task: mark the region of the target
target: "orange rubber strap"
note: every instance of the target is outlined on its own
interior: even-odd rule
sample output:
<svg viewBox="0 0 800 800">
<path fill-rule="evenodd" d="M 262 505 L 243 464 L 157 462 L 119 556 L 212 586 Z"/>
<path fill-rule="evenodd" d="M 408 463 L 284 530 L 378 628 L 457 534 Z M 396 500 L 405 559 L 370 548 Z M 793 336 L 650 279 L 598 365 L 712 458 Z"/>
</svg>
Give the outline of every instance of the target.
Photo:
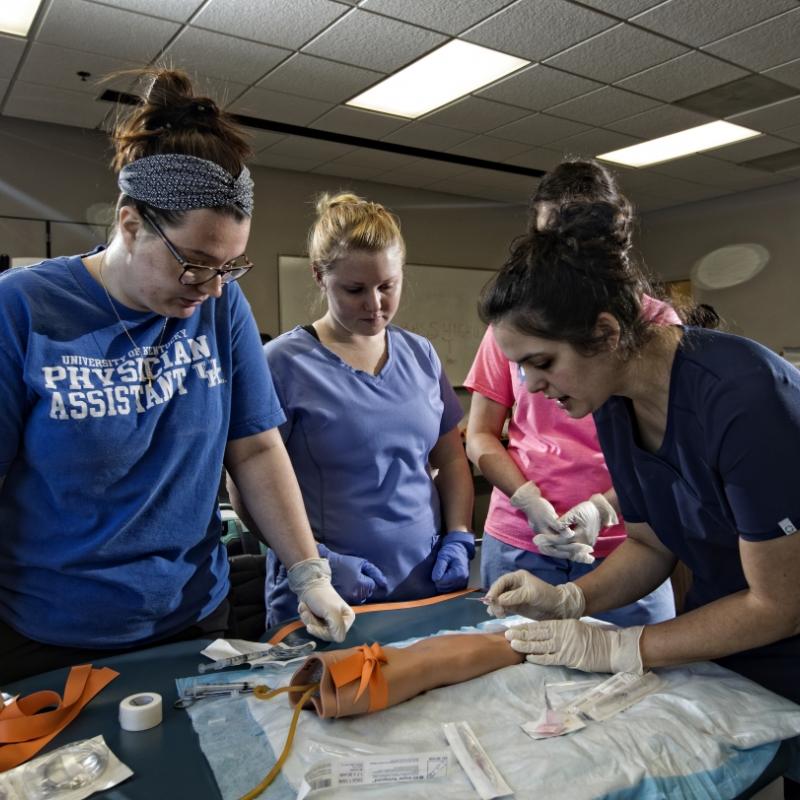
<svg viewBox="0 0 800 800">
<path fill-rule="evenodd" d="M 454 592 L 411 601 L 368 604 L 352 607 L 356 615 L 381 611 L 404 610 L 432 605 L 469 594 L 481 590 L 473 588 L 468 588 Z M 282 627 L 268 640 L 268 644 L 276 644 L 282 641 L 292 632 L 304 627 L 303 622 L 299 619 L 288 623 Z"/>
<path fill-rule="evenodd" d="M 387 663 L 387 659 L 379 643 L 374 643 L 370 646 L 364 645 L 358 646 L 353 654 L 344 660 L 333 663 L 328 667 L 334 683 L 337 688 L 357 680 L 361 681 L 354 699 L 358 700 L 369 686 L 369 712 L 385 709 L 388 705 L 388 684 L 380 665 Z"/>
<path fill-rule="evenodd" d="M 10 769 L 28 760 L 50 741 L 75 718 L 86 704 L 120 673 L 106 667 L 93 670 L 90 664 L 71 667 L 65 686 L 63 698 L 54 691 L 41 691 L 19 698 L 15 702 L 5 705 L 0 704 L 0 772 Z"/>
</svg>

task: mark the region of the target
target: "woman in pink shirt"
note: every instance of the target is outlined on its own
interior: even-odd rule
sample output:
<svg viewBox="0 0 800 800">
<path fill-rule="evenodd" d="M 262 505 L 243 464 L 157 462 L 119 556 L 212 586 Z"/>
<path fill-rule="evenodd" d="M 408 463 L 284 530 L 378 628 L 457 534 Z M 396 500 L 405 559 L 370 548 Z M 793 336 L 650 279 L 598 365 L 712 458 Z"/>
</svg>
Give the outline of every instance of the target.
<svg viewBox="0 0 800 800">
<path fill-rule="evenodd" d="M 572 420 L 559 405 L 559 399 L 527 391 L 521 369 L 507 360 L 495 342 L 491 329 L 487 329 L 465 383 L 472 395 L 467 434 L 467 454 L 493 486 L 481 552 L 481 584 L 491 586 L 500 575 L 522 568 L 555 585 L 573 581 L 595 567 L 625 539 L 624 525 L 618 515 L 616 495 L 600 448 L 592 416 Z M 530 225 L 541 229 L 547 226 L 551 211 L 557 204 L 598 203 L 609 208 L 609 235 L 630 248 L 631 205 L 620 191 L 613 176 L 596 161 L 565 161 L 543 178 L 532 201 Z M 600 616 L 619 625 L 653 624 L 675 616 L 672 588 L 667 582 L 640 601 Z M 669 305 L 645 296 L 643 315 L 662 324 L 680 324 L 680 319 Z M 501 441 L 502 429 L 508 417 L 508 448 Z"/>
</svg>

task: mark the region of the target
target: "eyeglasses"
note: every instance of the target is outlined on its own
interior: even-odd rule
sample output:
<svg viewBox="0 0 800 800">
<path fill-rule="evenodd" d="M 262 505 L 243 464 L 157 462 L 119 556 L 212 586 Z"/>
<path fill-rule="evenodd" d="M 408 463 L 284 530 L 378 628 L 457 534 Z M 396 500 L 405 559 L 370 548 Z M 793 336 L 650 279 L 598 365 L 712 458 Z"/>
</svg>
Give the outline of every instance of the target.
<svg viewBox="0 0 800 800">
<path fill-rule="evenodd" d="M 231 283 L 240 279 L 253 268 L 254 264 L 244 254 L 224 264 L 218 268 L 193 263 L 183 257 L 168 238 L 150 214 L 142 212 L 144 218 L 181 266 L 183 271 L 179 277 L 180 283 L 186 285 L 200 285 L 220 277 L 223 284 Z"/>
</svg>

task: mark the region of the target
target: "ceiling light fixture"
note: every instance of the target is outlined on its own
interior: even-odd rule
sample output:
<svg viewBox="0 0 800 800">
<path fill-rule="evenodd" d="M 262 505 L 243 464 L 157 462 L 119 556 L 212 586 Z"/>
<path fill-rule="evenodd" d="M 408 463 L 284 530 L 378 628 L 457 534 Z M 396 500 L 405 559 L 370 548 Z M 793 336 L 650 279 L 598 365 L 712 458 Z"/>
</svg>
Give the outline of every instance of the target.
<svg viewBox="0 0 800 800">
<path fill-rule="evenodd" d="M 347 105 L 407 118 L 416 118 L 501 78 L 529 64 L 529 61 L 457 39 L 451 41 L 347 102 Z"/>
<path fill-rule="evenodd" d="M 723 121 L 716 121 L 597 156 L 598 159 L 633 167 L 643 167 L 679 158 L 696 153 L 725 146 L 740 141 L 763 135 L 761 132 Z"/>
<path fill-rule="evenodd" d="M 16 0 L 12 2 L 7 2 L 0 4 L 0 32 L 7 33 L 26 38 L 42 0 Z"/>
</svg>

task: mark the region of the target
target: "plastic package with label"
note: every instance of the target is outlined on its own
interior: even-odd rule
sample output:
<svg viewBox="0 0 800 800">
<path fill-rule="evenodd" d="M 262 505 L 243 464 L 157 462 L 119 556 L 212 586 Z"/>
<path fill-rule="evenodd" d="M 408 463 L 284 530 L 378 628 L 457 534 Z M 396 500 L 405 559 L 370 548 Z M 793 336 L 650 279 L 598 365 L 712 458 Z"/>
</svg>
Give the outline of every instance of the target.
<svg viewBox="0 0 800 800">
<path fill-rule="evenodd" d="M 319 762 L 313 765 L 305 774 L 296 799 L 302 800 L 309 795 L 322 790 L 340 787 L 373 786 L 406 782 L 420 782 L 447 778 L 451 756 L 447 751 L 436 752 L 401 754 L 393 754 Z"/>
<path fill-rule="evenodd" d="M 0 800 L 82 800 L 99 791 L 107 790 L 132 776 L 133 772 L 115 756 L 106 744 L 102 736 L 72 743 L 40 756 L 0 775 Z"/>
</svg>

